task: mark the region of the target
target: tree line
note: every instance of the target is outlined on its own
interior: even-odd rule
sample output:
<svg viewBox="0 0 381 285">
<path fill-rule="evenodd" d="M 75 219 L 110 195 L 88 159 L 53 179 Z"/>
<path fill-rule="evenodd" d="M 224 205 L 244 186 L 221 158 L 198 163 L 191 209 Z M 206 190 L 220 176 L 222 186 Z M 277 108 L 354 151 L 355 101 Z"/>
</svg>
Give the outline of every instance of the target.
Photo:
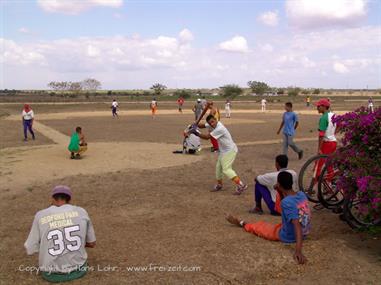
<svg viewBox="0 0 381 285">
<path fill-rule="evenodd" d="M 48 82 L 48 87 L 55 91 L 62 91 L 79 92 L 83 90 L 88 91 L 95 91 L 101 89 L 101 82 L 95 79 L 91 78 L 88 78 L 84 80 L 79 82 L 63 81 L 59 82 L 53 81 L 49 83 Z"/>
<path fill-rule="evenodd" d="M 320 89 L 309 90 L 297 87 L 277 88 L 269 86 L 267 83 L 259 81 L 248 81 L 247 85 L 255 95 L 262 96 L 267 93 L 282 95 L 286 94 L 290 96 L 296 96 L 300 94 L 306 95 L 311 94 L 315 95 L 320 94 Z M 55 91 L 66 91 L 74 93 L 78 93 L 82 91 L 96 91 L 101 89 L 101 82 L 92 78 L 88 78 L 80 82 L 62 81 L 58 82 L 54 81 L 49 83 L 48 87 Z M 243 88 L 236 84 L 228 84 L 218 88 L 220 89 L 219 95 L 228 98 L 235 98 L 235 97 L 243 94 L 244 90 Z M 150 88 L 154 93 L 156 95 L 161 95 L 168 87 L 160 83 L 155 83 Z M 174 95 L 178 97 L 188 98 L 192 96 L 193 92 L 187 89 L 179 89 L 174 92 Z M 111 95 L 112 91 L 108 91 L 108 95 Z M 200 96 L 200 91 L 196 93 Z"/>
</svg>

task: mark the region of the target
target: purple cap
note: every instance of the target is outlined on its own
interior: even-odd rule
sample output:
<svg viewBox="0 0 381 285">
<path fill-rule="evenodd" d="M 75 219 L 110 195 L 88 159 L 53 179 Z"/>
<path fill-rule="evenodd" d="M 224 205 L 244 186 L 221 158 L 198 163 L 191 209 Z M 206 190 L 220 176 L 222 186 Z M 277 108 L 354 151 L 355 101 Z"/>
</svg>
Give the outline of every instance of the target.
<svg viewBox="0 0 381 285">
<path fill-rule="evenodd" d="M 56 186 L 55 186 L 52 191 L 52 196 L 56 194 L 65 194 L 69 196 L 71 199 L 72 195 L 72 192 L 68 186 L 60 185 Z"/>
</svg>

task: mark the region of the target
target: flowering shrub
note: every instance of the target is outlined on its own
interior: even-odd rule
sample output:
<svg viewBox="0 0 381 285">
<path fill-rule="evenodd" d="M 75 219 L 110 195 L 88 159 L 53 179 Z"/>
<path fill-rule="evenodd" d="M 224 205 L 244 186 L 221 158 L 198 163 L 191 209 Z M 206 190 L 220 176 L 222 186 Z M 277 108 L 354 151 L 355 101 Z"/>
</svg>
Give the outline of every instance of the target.
<svg viewBox="0 0 381 285">
<path fill-rule="evenodd" d="M 339 133 L 343 134 L 342 143 L 332 160 L 337 165 L 342 174 L 337 182 L 346 196 L 355 197 L 361 201 L 359 210 L 366 219 L 375 220 L 381 218 L 381 108 L 377 108 L 374 113 L 369 113 L 366 108 L 362 107 L 353 112 L 347 113 L 341 116 L 335 116 L 332 121 L 336 123 Z"/>
</svg>

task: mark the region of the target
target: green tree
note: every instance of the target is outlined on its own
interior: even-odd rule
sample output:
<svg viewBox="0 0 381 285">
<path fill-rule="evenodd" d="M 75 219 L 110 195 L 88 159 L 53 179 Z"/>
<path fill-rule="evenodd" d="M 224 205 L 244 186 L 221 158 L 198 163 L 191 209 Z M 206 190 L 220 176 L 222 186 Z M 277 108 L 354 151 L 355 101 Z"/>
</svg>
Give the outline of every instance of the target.
<svg viewBox="0 0 381 285">
<path fill-rule="evenodd" d="M 290 87 L 292 88 L 288 88 L 288 96 L 290 96 L 294 97 L 298 95 L 301 91 L 301 88 L 297 87 Z"/>
<path fill-rule="evenodd" d="M 285 91 L 282 87 L 281 89 L 278 89 L 277 94 L 282 95 L 286 94 L 285 93 Z"/>
<path fill-rule="evenodd" d="M 177 97 L 181 97 L 185 99 L 186 99 L 190 98 L 192 94 L 191 91 L 184 89 L 180 90 L 176 90 L 174 93 L 175 96 Z"/>
<path fill-rule="evenodd" d="M 154 91 L 156 95 L 159 95 L 166 89 L 168 88 L 164 85 L 159 83 L 156 83 L 152 85 L 150 89 L 154 90 Z"/>
<path fill-rule="evenodd" d="M 266 83 L 257 81 L 249 81 L 247 84 L 252 90 L 255 94 L 259 95 L 263 95 L 264 93 L 270 89 L 270 85 L 269 87 Z"/>
<path fill-rule="evenodd" d="M 320 94 L 320 89 L 317 88 L 313 90 L 313 94 L 317 95 Z"/>
<path fill-rule="evenodd" d="M 243 93 L 243 89 L 238 86 L 239 85 L 233 84 L 230 84 L 220 87 L 222 90 L 222 96 L 224 97 L 235 98 L 235 97 L 240 95 Z"/>
<path fill-rule="evenodd" d="M 84 90 L 91 91 L 95 91 L 99 89 L 101 89 L 101 82 L 95 79 L 91 78 L 87 78 L 81 82 L 82 89 Z"/>
</svg>

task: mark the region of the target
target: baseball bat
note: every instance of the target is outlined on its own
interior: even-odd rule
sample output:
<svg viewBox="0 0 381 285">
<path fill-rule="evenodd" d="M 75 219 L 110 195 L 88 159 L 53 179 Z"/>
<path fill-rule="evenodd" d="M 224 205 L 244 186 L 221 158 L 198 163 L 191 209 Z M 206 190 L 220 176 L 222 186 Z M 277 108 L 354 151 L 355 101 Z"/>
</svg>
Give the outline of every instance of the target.
<svg viewBox="0 0 381 285">
<path fill-rule="evenodd" d="M 209 108 L 209 103 L 207 103 L 203 111 L 197 120 L 196 120 L 195 124 L 198 125 L 201 120 L 208 110 Z"/>
</svg>

